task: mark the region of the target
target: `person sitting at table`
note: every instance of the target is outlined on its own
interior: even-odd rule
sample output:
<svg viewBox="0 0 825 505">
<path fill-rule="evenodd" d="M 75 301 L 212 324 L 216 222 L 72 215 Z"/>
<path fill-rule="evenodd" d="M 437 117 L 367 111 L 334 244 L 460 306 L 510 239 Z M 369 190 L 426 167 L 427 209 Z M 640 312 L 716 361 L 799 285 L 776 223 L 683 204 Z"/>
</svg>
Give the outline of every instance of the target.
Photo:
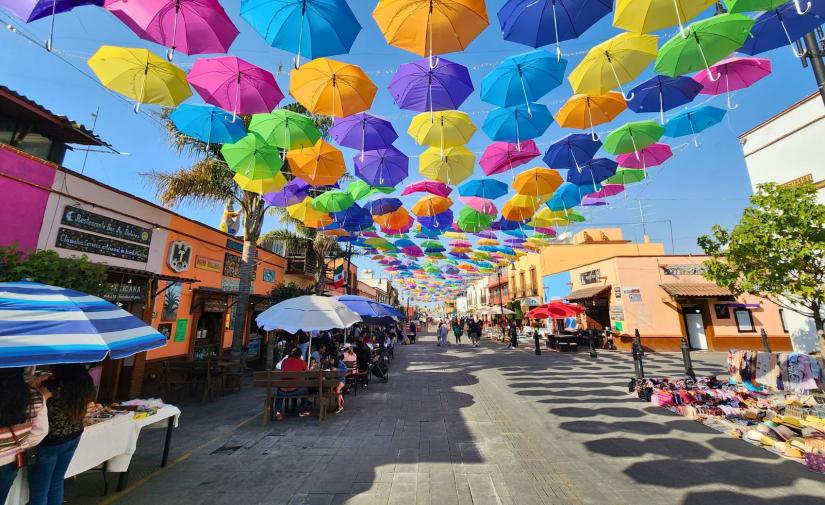
<svg viewBox="0 0 825 505">
<path fill-rule="evenodd" d="M 47 401 L 49 432 L 38 447 L 37 456 L 33 464 L 28 467 L 28 477 L 30 500 L 29 505 L 59 505 L 63 503 L 65 475 L 84 430 L 84 420 L 89 406 L 94 399 L 95 391 L 93 382 L 84 364 L 63 364 L 54 366 L 52 378 L 43 382 L 43 387 L 47 388 L 52 396 Z"/>
<path fill-rule="evenodd" d="M 45 398 L 49 393 L 42 394 L 25 381 L 23 368 L 0 368 L 0 440 L 0 504 L 5 503 L 19 470 L 23 465 L 25 451 L 39 444 L 48 432 L 48 417 Z"/>
<path fill-rule="evenodd" d="M 350 368 L 354 367 L 357 361 L 357 357 L 349 343 L 344 349 L 342 356 L 343 358 L 343 362 Z"/>
<path fill-rule="evenodd" d="M 368 372 L 369 370 L 372 359 L 372 354 L 371 350 L 363 340 L 358 340 L 355 347 L 354 352 L 356 356 L 356 365 L 359 372 Z"/>
<path fill-rule="evenodd" d="M 285 398 L 294 397 L 308 394 L 307 388 L 284 388 L 282 387 L 277 389 L 275 403 L 275 419 L 279 421 L 283 421 L 283 404 Z M 301 348 L 297 347 L 290 352 L 290 356 L 281 363 L 281 370 L 287 372 L 302 372 L 307 370 L 307 364 L 302 358 Z M 310 415 L 309 408 L 309 402 L 307 398 L 300 398 L 300 406 L 299 417 L 305 417 Z"/>
<path fill-rule="evenodd" d="M 339 371 L 339 381 L 334 390 L 337 396 L 337 407 L 334 413 L 338 414 L 343 411 L 344 407 L 343 390 L 346 384 L 346 377 L 349 371 L 347 366 L 343 360 L 341 360 L 336 356 L 331 356 L 326 361 L 325 370 Z"/>
</svg>

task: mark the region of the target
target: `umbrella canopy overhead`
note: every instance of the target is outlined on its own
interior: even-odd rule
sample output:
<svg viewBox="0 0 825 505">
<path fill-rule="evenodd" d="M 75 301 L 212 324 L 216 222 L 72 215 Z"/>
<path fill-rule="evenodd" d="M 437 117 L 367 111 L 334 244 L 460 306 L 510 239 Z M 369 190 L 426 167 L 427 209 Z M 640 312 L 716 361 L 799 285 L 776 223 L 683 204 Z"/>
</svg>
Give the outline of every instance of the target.
<svg viewBox="0 0 825 505">
<path fill-rule="evenodd" d="M 552 169 L 539 167 L 524 171 L 515 177 L 513 187 L 519 194 L 536 196 L 552 194 L 564 181 L 557 171 Z"/>
<path fill-rule="evenodd" d="M 601 95 L 585 95 L 581 94 L 575 95 L 568 100 L 557 113 L 555 117 L 558 124 L 563 128 L 590 129 L 592 137 L 596 138 L 594 127 L 611 121 L 627 108 L 627 104 L 621 93 L 611 91 Z"/>
<path fill-rule="evenodd" d="M 429 58 L 423 58 L 400 66 L 388 87 L 389 91 L 399 108 L 418 112 L 448 110 L 457 110 L 475 90 L 467 67 L 440 57 L 432 69 Z"/>
<path fill-rule="evenodd" d="M 541 154 L 536 144 L 532 139 L 518 144 L 503 142 L 493 142 L 486 148 L 479 162 L 480 165 L 486 175 L 492 175 L 505 172 L 514 168 L 522 165 L 537 157 Z"/>
<path fill-rule="evenodd" d="M 361 155 L 354 156 L 355 175 L 371 185 L 378 186 L 395 186 L 405 179 L 408 175 L 409 158 L 397 148 L 391 146 L 385 149 L 379 149 L 365 152 Z"/>
<path fill-rule="evenodd" d="M 564 77 L 567 61 L 563 59 L 559 60 L 548 52 L 543 50 L 537 50 L 508 57 L 482 79 L 480 96 L 483 101 L 501 107 L 507 107 L 524 104 L 529 107 L 531 103 L 536 102 L 552 90 L 561 85 Z"/>
<path fill-rule="evenodd" d="M 335 184 L 346 171 L 346 168 L 342 152 L 330 144 L 321 139 L 313 146 L 309 148 L 288 151 L 286 158 L 292 174 L 302 179 L 315 187 Z"/>
<path fill-rule="evenodd" d="M 463 145 L 468 143 L 476 131 L 476 127 L 465 112 L 454 110 L 446 110 L 432 113 L 420 113 L 413 118 L 408 129 L 408 133 L 417 144 L 443 148 Z"/>
<path fill-rule="evenodd" d="M 603 149 L 612 154 L 620 154 L 636 152 L 657 142 L 664 133 L 664 127 L 654 121 L 647 120 L 643 121 L 630 122 L 612 131 L 606 138 L 603 145 Z"/>
<path fill-rule="evenodd" d="M 771 74 L 771 61 L 763 58 L 752 58 L 732 57 L 724 60 L 714 65 L 708 70 L 701 71 L 694 76 L 695 80 L 703 86 L 700 93 L 711 95 L 718 95 L 723 93 L 727 95 L 728 109 L 737 108 L 731 102 L 731 92 L 746 88 Z"/>
<path fill-rule="evenodd" d="M 475 155 L 462 145 L 448 147 L 442 150 L 436 147 L 430 147 L 419 156 L 419 173 L 426 178 L 442 182 L 449 185 L 458 184 L 472 176 L 475 162 Z"/>
<path fill-rule="evenodd" d="M 617 0 L 614 14 L 613 25 L 630 32 L 641 33 L 650 33 L 677 25 L 683 30 L 683 24 L 696 17 L 716 3 L 716 0 Z"/>
<path fill-rule="evenodd" d="M 634 87 L 631 91 L 633 97 L 627 104 L 630 109 L 638 113 L 652 112 L 659 111 L 661 123 L 664 123 L 664 112 L 689 103 L 694 100 L 703 88 L 702 84 L 687 76 L 672 77 L 657 75 Z"/>
<path fill-rule="evenodd" d="M 751 30 L 751 36 L 746 39 L 739 52 L 750 55 L 760 54 L 784 46 L 791 46 L 794 56 L 802 57 L 793 47 L 795 41 L 803 37 L 805 33 L 812 31 L 825 22 L 825 3 L 818 1 L 812 1 L 809 5 L 805 15 L 798 15 L 797 1 L 785 2 L 771 10 L 763 13 L 756 18 L 755 23 Z"/>
<path fill-rule="evenodd" d="M 618 163 L 608 158 L 596 158 L 579 167 L 581 170 L 572 169 L 568 171 L 566 179 L 567 181 L 580 186 L 592 184 L 597 184 L 614 175 L 617 169 Z"/>
<path fill-rule="evenodd" d="M 385 323 L 393 319 L 393 315 L 377 302 L 371 299 L 365 297 L 354 295 L 341 295 L 333 298 L 344 305 L 353 312 L 359 315 L 365 323 Z"/>
<path fill-rule="evenodd" d="M 291 72 L 289 89 L 291 96 L 309 111 L 317 114 L 343 118 L 369 109 L 377 92 L 377 88 L 361 68 L 355 65 L 327 58 L 317 58 Z"/>
<path fill-rule="evenodd" d="M 439 181 L 424 180 L 413 183 L 405 187 L 401 194 L 403 196 L 419 192 L 424 192 L 439 196 L 447 197 L 452 192 L 452 188 L 444 183 Z"/>
<path fill-rule="evenodd" d="M 549 166 L 556 169 L 568 169 L 577 167 L 593 158 L 602 145 L 601 141 L 594 139 L 589 134 L 571 134 L 551 144 L 544 156 L 543 161 Z"/>
<path fill-rule="evenodd" d="M 673 155 L 671 148 L 666 144 L 653 144 L 637 152 L 618 155 L 616 161 L 620 167 L 635 169 L 640 169 L 652 167 L 662 164 Z"/>
<path fill-rule="evenodd" d="M 215 143 L 223 144 L 236 142 L 246 136 L 247 132 L 243 124 L 237 121 L 233 123 L 231 119 L 231 113 L 217 107 L 187 104 L 181 104 L 168 117 L 180 132 L 208 144 Z"/>
<path fill-rule="evenodd" d="M 275 108 L 284 96 L 271 73 L 244 60 L 233 56 L 199 59 L 194 64 L 187 77 L 190 84 L 207 103 L 232 111 L 233 115 L 242 114 L 268 113 Z"/>
<path fill-rule="evenodd" d="M 658 52 L 657 41 L 657 36 L 624 32 L 593 47 L 575 69 L 569 74 L 568 79 L 575 93 L 580 94 L 600 95 L 606 93 L 616 87 L 621 89 L 623 85 L 637 78 L 656 57 Z"/>
<path fill-rule="evenodd" d="M 507 194 L 509 188 L 507 184 L 497 180 L 496 179 L 480 179 L 469 181 L 458 188 L 460 196 L 464 197 L 473 196 L 484 198 L 492 200 L 496 199 Z"/>
<path fill-rule="evenodd" d="M 359 113 L 336 122 L 329 130 L 329 134 L 339 145 L 359 150 L 363 153 L 368 150 L 389 149 L 398 136 L 391 122 L 368 113 Z"/>
<path fill-rule="evenodd" d="M 256 319 L 257 324 L 266 331 L 281 330 L 294 334 L 301 330 L 306 332 L 348 328 L 354 324 L 362 321 L 361 317 L 339 301 L 332 298 L 314 295 L 307 295 L 286 300 L 271 307 L 260 314 Z"/>
<path fill-rule="evenodd" d="M 302 202 L 306 197 L 311 186 L 300 178 L 295 178 L 287 183 L 284 187 L 277 191 L 264 194 L 263 199 L 267 204 L 278 207 L 287 207 Z"/>
<path fill-rule="evenodd" d="M 495 109 L 488 114 L 483 124 L 482 129 L 489 138 L 496 141 L 514 142 L 518 144 L 522 141 L 541 137 L 553 121 L 553 116 L 545 105 L 537 103 L 533 103 Z"/>
<path fill-rule="evenodd" d="M 267 114 L 253 114 L 250 121 L 249 130 L 259 134 L 276 147 L 286 150 L 299 149 L 311 147 L 320 139 L 321 135 L 312 119 L 304 115 L 285 109 L 279 109 Z"/>
<path fill-rule="evenodd" d="M 237 142 L 230 144 L 224 144 L 221 148 L 221 153 L 230 169 L 252 179 L 259 179 L 267 176 L 273 177 L 283 164 L 278 156 L 277 149 L 260 136 L 254 132 L 248 134 Z"/>
<path fill-rule="evenodd" d="M 457 222 L 460 229 L 466 232 L 476 233 L 490 228 L 493 222 L 494 216 L 476 210 L 470 207 L 463 207 L 459 213 L 458 221 Z"/>
<path fill-rule="evenodd" d="M 695 143 L 698 147 L 698 142 L 696 135 L 700 132 L 722 121 L 727 111 L 723 109 L 707 105 L 685 111 L 673 117 L 666 123 L 665 128 L 664 135 L 672 138 L 684 136 L 692 135 Z"/>
</svg>

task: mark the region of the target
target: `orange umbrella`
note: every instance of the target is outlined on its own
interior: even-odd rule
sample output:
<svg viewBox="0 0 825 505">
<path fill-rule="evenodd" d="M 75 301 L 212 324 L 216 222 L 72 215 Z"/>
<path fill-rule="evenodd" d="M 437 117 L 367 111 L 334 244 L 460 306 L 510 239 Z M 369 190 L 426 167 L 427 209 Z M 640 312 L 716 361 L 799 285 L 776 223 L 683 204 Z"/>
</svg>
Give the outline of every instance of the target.
<svg viewBox="0 0 825 505">
<path fill-rule="evenodd" d="M 377 90 L 375 85 L 358 66 L 326 58 L 317 58 L 291 72 L 289 92 L 292 96 L 309 111 L 318 114 L 336 117 L 346 117 L 369 109 Z"/>
<path fill-rule="evenodd" d="M 410 216 L 408 212 L 404 207 L 400 207 L 396 211 L 385 214 L 373 216 L 373 220 L 383 228 L 390 229 L 399 229 L 403 227 L 408 223 Z"/>
<path fill-rule="evenodd" d="M 418 216 L 433 216 L 449 209 L 453 202 L 450 198 L 443 197 L 435 195 L 431 195 L 420 199 L 412 208 L 412 213 Z"/>
<path fill-rule="evenodd" d="M 531 218 L 540 205 L 538 198 L 529 195 L 517 194 L 507 201 L 502 208 L 502 216 L 506 219 L 514 221 L 522 221 Z"/>
<path fill-rule="evenodd" d="M 558 124 L 563 128 L 590 129 L 595 140 L 594 126 L 610 122 L 628 107 L 621 93 L 613 91 L 600 95 L 592 95 L 578 94 L 571 97 L 559 110 L 555 117 Z"/>
<path fill-rule="evenodd" d="M 558 172 L 553 169 L 537 167 L 525 171 L 516 176 L 513 186 L 517 193 L 524 195 L 545 195 L 552 194 L 564 181 Z"/>
<path fill-rule="evenodd" d="M 287 151 L 287 162 L 292 174 L 304 180 L 313 186 L 334 185 L 346 171 L 346 167 L 342 152 L 320 138 L 313 147 Z"/>
</svg>

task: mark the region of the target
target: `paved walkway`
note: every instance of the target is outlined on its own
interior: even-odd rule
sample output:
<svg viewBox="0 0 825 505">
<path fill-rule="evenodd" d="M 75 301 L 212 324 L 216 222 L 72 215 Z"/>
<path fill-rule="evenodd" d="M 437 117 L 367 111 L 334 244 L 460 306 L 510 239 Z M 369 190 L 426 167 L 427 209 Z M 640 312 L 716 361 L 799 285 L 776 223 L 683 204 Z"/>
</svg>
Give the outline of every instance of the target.
<svg viewBox="0 0 825 505">
<path fill-rule="evenodd" d="M 633 369 L 629 355 L 603 351 L 595 361 L 586 354 L 545 353 L 540 358 L 525 350 L 506 351 L 501 344 L 485 341 L 480 348 L 452 345 L 444 351 L 428 336 L 415 345 L 398 348 L 388 384 L 372 383 L 369 392 L 347 397 L 346 411 L 319 424 L 316 419 L 291 417 L 264 430 L 260 416 L 262 391 L 248 389 L 210 404 L 185 407 L 167 469 L 157 470 L 163 433 L 159 430 L 144 433 L 134 462 L 130 487 L 123 493 L 110 495 L 101 503 L 144 504 L 408 505 L 681 504 L 823 504 L 825 477 L 752 446 L 628 397 L 626 386 Z M 84 474 L 67 486 L 69 503 L 100 503 L 100 475 Z M 648 354 L 647 373 L 680 373 L 680 357 L 674 354 Z M 695 353 L 697 373 L 722 373 L 723 354 Z"/>
</svg>

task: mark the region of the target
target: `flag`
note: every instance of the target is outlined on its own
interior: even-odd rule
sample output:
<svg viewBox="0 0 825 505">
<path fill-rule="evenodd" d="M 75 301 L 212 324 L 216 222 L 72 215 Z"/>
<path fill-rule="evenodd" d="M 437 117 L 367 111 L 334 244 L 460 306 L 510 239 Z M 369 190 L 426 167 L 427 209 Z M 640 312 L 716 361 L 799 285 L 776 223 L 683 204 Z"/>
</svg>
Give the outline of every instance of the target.
<svg viewBox="0 0 825 505">
<path fill-rule="evenodd" d="M 346 282 L 344 272 L 344 265 L 340 265 L 335 268 L 333 276 L 333 284 L 334 288 L 339 288 L 344 286 Z"/>
</svg>

